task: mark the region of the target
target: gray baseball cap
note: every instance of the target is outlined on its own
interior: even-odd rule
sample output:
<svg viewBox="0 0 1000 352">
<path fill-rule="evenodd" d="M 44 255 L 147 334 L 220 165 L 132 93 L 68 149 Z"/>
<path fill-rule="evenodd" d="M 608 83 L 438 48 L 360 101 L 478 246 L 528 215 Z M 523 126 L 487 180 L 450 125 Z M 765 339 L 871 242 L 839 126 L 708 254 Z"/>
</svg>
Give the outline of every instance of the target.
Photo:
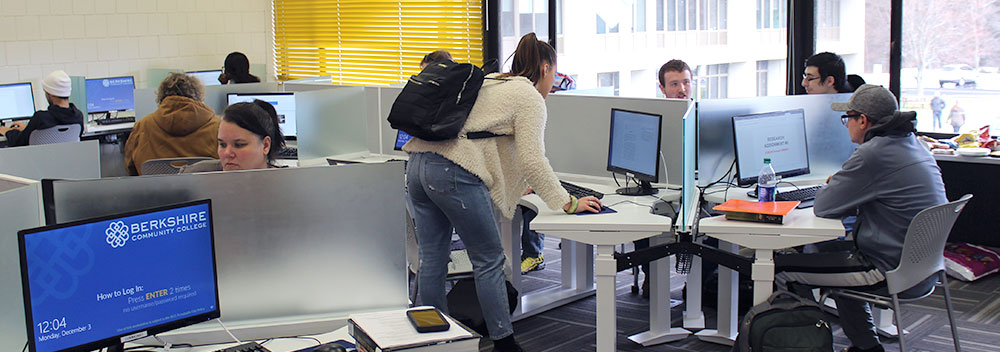
<svg viewBox="0 0 1000 352">
<path fill-rule="evenodd" d="M 831 108 L 836 111 L 848 111 L 853 110 L 864 114 L 873 120 L 879 120 L 884 117 L 891 116 L 898 108 L 897 102 L 895 96 L 888 90 L 880 85 L 864 84 L 858 88 L 846 103 L 832 103 Z"/>
</svg>

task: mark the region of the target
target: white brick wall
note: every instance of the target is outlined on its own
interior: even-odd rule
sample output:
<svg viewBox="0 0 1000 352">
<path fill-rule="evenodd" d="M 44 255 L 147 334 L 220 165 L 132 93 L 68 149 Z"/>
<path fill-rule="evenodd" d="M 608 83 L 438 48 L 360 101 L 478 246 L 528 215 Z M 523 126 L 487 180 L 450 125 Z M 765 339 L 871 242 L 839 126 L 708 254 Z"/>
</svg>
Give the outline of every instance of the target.
<svg viewBox="0 0 1000 352">
<path fill-rule="evenodd" d="M 0 0 L 0 83 L 33 81 L 37 108 L 44 109 L 46 105 L 40 83 L 43 76 L 52 71 L 62 69 L 72 76 L 102 77 L 124 75 L 135 75 L 137 87 L 143 88 L 159 82 L 147 82 L 146 69 L 164 69 L 203 70 L 220 68 L 228 52 L 241 51 L 248 56 L 252 64 L 266 64 L 269 78 L 273 76 L 271 0 Z"/>
</svg>

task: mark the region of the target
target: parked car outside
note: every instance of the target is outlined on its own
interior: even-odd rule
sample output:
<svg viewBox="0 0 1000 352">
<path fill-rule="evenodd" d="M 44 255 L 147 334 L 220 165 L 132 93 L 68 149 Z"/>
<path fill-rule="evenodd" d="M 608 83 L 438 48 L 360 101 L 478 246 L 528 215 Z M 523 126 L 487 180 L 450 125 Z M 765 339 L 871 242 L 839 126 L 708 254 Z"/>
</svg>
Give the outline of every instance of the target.
<svg viewBox="0 0 1000 352">
<path fill-rule="evenodd" d="M 956 88 L 966 87 L 975 88 L 976 86 L 976 71 L 970 66 L 966 64 L 950 64 L 943 67 L 940 73 L 939 80 L 939 87 L 944 88 L 946 83 L 954 84 Z"/>
</svg>

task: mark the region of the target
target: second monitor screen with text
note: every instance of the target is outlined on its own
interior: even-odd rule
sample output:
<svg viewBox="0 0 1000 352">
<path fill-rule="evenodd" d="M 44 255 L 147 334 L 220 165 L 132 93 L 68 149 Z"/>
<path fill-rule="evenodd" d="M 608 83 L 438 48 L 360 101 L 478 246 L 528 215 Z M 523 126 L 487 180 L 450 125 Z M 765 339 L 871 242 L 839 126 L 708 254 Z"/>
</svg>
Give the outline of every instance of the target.
<svg viewBox="0 0 1000 352">
<path fill-rule="evenodd" d="M 804 111 L 799 109 L 748 115 L 733 117 L 733 124 L 736 150 L 737 170 L 741 183 L 756 182 L 756 178 L 762 167 L 764 158 L 770 158 L 774 169 L 778 175 L 789 176 L 805 174 L 809 172 Z"/>
<path fill-rule="evenodd" d="M 260 93 L 254 94 L 230 93 L 228 96 L 228 105 L 243 102 L 252 102 L 257 99 L 270 103 L 275 109 L 278 116 L 279 124 L 281 130 L 285 137 L 297 137 L 295 97 L 293 93 Z"/>
<path fill-rule="evenodd" d="M 649 178 L 657 177 L 657 159 L 659 152 L 659 145 L 661 122 L 661 115 L 642 113 L 616 109 L 612 109 L 611 135 L 609 146 L 609 158 L 608 162 L 609 168 L 615 168 L 645 175 Z"/>
</svg>

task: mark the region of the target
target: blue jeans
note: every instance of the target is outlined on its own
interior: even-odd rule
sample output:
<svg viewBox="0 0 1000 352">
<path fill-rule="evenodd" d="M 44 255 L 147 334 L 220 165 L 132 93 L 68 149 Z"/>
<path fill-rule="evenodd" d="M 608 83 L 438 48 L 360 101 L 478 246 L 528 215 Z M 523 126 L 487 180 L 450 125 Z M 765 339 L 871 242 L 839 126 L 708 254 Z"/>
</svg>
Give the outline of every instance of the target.
<svg viewBox="0 0 1000 352">
<path fill-rule="evenodd" d="M 489 192 L 487 188 L 478 177 L 442 156 L 432 153 L 410 153 L 407 171 L 408 196 L 413 208 L 421 263 L 418 275 L 420 296 L 423 303 L 447 312 L 447 304 L 444 287 L 449 259 L 452 228 L 457 232 L 465 245 L 474 270 L 477 295 L 491 339 L 496 340 L 509 336 L 513 333 L 509 310 L 503 265 L 505 258 Z"/>
<path fill-rule="evenodd" d="M 522 206 L 517 206 L 522 210 L 523 227 L 521 236 L 522 250 L 521 258 L 523 259 L 529 257 L 540 257 L 544 246 L 544 239 L 545 235 L 530 229 L 530 223 L 537 215 L 537 213 L 529 208 Z"/>
</svg>

